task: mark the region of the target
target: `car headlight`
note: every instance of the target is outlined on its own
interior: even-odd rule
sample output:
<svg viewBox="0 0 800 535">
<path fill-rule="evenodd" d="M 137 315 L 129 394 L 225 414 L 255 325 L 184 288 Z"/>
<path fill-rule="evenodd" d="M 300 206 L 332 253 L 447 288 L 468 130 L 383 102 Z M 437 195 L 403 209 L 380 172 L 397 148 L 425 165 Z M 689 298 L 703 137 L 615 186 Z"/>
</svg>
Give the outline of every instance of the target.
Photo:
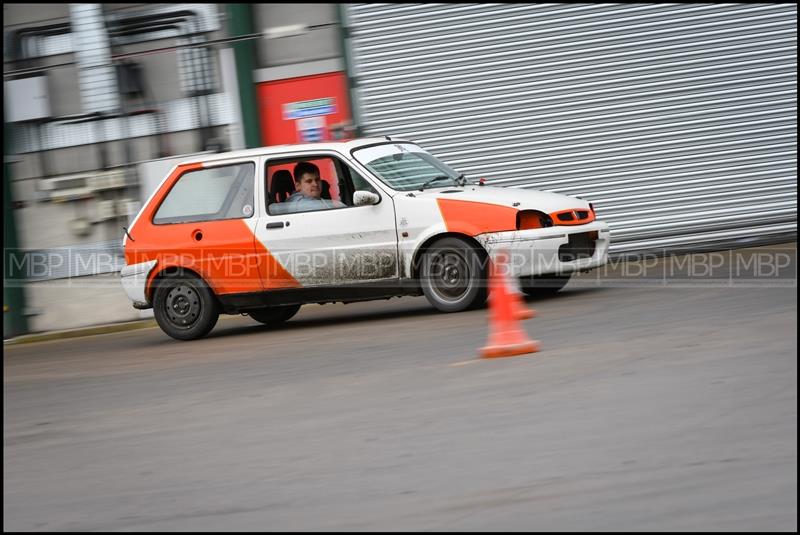
<svg viewBox="0 0 800 535">
<path fill-rule="evenodd" d="M 524 230 L 541 228 L 552 227 L 553 223 L 552 219 L 548 214 L 535 210 L 522 210 L 517 213 L 516 220 L 518 230 Z"/>
</svg>

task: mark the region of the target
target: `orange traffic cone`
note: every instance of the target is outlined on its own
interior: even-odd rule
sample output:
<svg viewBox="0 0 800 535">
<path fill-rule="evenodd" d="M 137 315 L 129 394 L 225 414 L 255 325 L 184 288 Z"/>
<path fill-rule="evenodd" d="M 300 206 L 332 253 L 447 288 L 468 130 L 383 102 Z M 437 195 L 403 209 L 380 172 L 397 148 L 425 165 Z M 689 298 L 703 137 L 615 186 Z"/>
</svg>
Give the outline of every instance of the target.
<svg viewBox="0 0 800 535">
<path fill-rule="evenodd" d="M 525 320 L 533 318 L 536 314 L 535 310 L 528 308 L 525 304 L 522 292 L 516 278 L 512 276 L 505 279 L 508 281 L 508 287 L 509 293 L 516 318 L 520 320 Z M 508 264 L 507 252 L 503 251 L 496 252 L 496 261 L 498 264 L 498 270 L 503 272 L 498 274 L 502 277 L 505 273 L 505 268 Z"/>
<path fill-rule="evenodd" d="M 516 319 L 523 320 L 534 318 L 536 314 L 535 310 L 527 307 L 524 301 L 523 295 L 518 282 L 515 277 L 511 277 L 509 285 L 510 286 L 509 291 L 513 303 Z"/>
<path fill-rule="evenodd" d="M 490 313 L 490 330 L 488 344 L 480 350 L 481 358 L 487 358 L 504 357 L 537 352 L 539 348 L 539 343 L 528 338 L 526 334 L 519 326 L 520 303 L 515 301 L 514 292 L 509 289 L 505 275 L 500 273 L 500 267 L 491 261 L 489 265 L 490 275 L 490 293 L 489 297 Z M 498 255 L 498 262 L 504 262 L 504 255 Z M 517 294 L 516 299 L 521 299 Z"/>
</svg>

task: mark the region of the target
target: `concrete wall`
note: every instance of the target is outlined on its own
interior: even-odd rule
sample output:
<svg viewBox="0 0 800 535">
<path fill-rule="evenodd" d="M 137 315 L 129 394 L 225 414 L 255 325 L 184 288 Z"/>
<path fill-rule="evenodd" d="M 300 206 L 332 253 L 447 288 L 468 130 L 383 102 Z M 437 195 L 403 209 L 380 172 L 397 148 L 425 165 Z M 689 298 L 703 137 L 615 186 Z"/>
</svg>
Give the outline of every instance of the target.
<svg viewBox="0 0 800 535">
<path fill-rule="evenodd" d="M 334 23 L 335 25 L 312 30 L 307 34 L 276 39 L 262 39 L 257 42 L 259 67 L 269 67 L 282 66 L 342 56 L 341 50 L 338 6 L 334 4 L 252 4 L 256 32 L 267 28 L 301 24 L 312 26 Z"/>
<path fill-rule="evenodd" d="M 37 4 L 15 3 L 3 3 L 3 19 L 4 29 L 17 26 L 22 26 L 32 24 L 39 24 L 46 20 L 48 24 L 60 22 L 64 22 L 69 20 L 69 3 L 47 3 Z"/>
<path fill-rule="evenodd" d="M 95 276 L 30 283 L 26 285 L 27 309 L 32 314 L 28 317 L 30 332 L 42 332 L 75 328 L 119 322 L 132 321 L 153 317 L 153 309 L 141 311 L 133 308 L 119 281 L 119 273 Z"/>
</svg>

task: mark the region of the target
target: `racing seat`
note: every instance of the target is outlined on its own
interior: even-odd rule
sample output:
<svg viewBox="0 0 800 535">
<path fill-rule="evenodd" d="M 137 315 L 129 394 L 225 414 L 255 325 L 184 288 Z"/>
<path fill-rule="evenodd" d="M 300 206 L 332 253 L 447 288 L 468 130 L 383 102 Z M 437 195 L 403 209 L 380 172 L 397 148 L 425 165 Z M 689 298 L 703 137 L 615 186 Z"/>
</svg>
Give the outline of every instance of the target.
<svg viewBox="0 0 800 535">
<path fill-rule="evenodd" d="M 291 172 L 287 170 L 276 170 L 272 177 L 272 183 L 269 197 L 270 203 L 281 202 L 285 201 L 289 196 L 295 192 L 295 184 Z"/>
<path fill-rule="evenodd" d="M 330 200 L 331 199 L 330 188 L 330 184 L 327 180 L 323 179 L 321 181 L 321 198 Z"/>
</svg>

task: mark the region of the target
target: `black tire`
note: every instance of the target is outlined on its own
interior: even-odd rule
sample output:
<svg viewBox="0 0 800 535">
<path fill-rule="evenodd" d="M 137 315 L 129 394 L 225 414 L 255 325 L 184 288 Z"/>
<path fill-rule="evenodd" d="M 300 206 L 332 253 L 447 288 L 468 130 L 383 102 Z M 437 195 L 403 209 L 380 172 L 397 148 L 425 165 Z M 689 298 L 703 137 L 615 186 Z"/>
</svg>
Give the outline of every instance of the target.
<svg viewBox="0 0 800 535">
<path fill-rule="evenodd" d="M 173 274 L 157 280 L 153 301 L 154 315 L 159 326 L 167 335 L 179 340 L 191 340 L 201 338 L 210 332 L 218 321 L 219 315 L 219 304 L 213 292 L 203 280 L 193 275 L 187 274 Z"/>
<path fill-rule="evenodd" d="M 568 273 L 560 275 L 550 274 L 520 278 L 520 288 L 525 294 L 531 297 L 544 297 L 553 295 L 562 289 L 570 280 L 572 273 Z"/>
<path fill-rule="evenodd" d="M 479 247 L 460 238 L 446 237 L 437 241 L 422 254 L 420 268 L 420 286 L 427 299 L 434 307 L 443 312 L 456 312 L 479 307 L 485 303 L 488 294 L 486 276 L 487 268 L 486 255 Z"/>
<path fill-rule="evenodd" d="M 247 310 L 247 314 L 253 319 L 265 325 L 274 326 L 282 324 L 292 318 L 302 306 L 298 304 L 296 305 L 290 305 L 267 307 L 257 309 Z"/>
</svg>

